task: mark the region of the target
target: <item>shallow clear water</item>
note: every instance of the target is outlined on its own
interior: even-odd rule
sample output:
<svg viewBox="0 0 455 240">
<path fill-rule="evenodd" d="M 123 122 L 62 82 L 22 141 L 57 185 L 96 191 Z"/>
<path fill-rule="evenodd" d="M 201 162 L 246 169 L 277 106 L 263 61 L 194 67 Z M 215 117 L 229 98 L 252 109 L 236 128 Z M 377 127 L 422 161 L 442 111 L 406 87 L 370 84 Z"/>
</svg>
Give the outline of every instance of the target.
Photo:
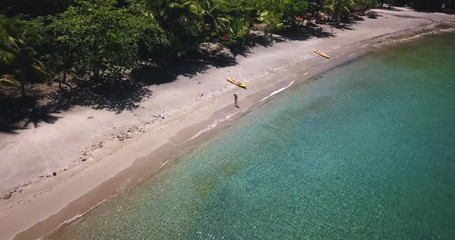
<svg viewBox="0 0 455 240">
<path fill-rule="evenodd" d="M 455 34 L 427 37 L 363 57 L 325 73 L 316 80 L 300 86 L 277 97 L 247 115 L 209 141 L 199 146 L 157 175 L 104 204 L 54 236 L 59 239 L 455 239 Z"/>
</svg>

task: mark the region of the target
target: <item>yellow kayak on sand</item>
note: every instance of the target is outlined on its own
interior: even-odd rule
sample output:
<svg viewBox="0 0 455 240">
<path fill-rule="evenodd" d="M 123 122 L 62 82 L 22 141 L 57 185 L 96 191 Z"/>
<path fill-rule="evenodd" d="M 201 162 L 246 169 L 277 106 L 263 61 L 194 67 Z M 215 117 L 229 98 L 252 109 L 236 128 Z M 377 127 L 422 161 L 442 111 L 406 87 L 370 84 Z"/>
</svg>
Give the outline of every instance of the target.
<svg viewBox="0 0 455 240">
<path fill-rule="evenodd" d="M 243 83 L 236 80 L 231 77 L 227 77 L 227 81 L 228 81 L 238 86 L 246 89 L 246 84 Z"/>
<path fill-rule="evenodd" d="M 324 58 L 330 59 L 330 56 L 326 54 L 320 50 L 318 49 L 314 49 L 314 52 L 320 55 L 321 56 L 326 57 Z"/>
</svg>

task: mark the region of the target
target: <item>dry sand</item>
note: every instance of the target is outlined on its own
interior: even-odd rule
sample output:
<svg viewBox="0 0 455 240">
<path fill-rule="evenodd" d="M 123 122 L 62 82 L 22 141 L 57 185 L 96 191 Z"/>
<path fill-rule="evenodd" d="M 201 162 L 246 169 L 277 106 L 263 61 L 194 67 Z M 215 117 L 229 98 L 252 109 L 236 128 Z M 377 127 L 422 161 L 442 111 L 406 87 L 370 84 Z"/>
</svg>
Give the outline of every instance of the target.
<svg viewBox="0 0 455 240">
<path fill-rule="evenodd" d="M 36 128 L 23 130 L 14 135 L 0 134 L 0 197 L 0 227 L 1 239 L 32 239 L 45 235 L 64 222 L 82 214 L 108 197 L 116 194 L 126 187 L 152 175 L 187 148 L 214 133 L 212 129 L 226 121 L 233 121 L 278 89 L 284 88 L 294 83 L 300 83 L 324 71 L 387 43 L 426 32 L 443 23 L 455 24 L 455 16 L 438 13 L 417 13 L 404 8 L 397 11 L 374 10 L 381 15 L 376 20 L 368 18 L 344 29 L 336 29 L 326 25 L 320 25 L 333 36 L 326 38 L 312 38 L 305 40 L 289 40 L 279 41 L 268 47 L 261 46 L 253 48 L 246 56 L 236 56 L 237 65 L 221 68 L 212 67 L 191 77 L 179 76 L 177 80 L 171 83 L 151 86 L 152 96 L 144 100 L 138 109 L 117 114 L 107 111 L 80 107 L 55 115 L 61 118 L 53 124 L 42 124 Z M 250 87 L 246 91 L 226 82 L 226 76 L 231 76 L 244 82 Z M 314 54 L 313 48 L 322 49 L 333 58 L 328 60 Z M 233 107 L 233 93 L 238 94 L 240 108 Z"/>
</svg>

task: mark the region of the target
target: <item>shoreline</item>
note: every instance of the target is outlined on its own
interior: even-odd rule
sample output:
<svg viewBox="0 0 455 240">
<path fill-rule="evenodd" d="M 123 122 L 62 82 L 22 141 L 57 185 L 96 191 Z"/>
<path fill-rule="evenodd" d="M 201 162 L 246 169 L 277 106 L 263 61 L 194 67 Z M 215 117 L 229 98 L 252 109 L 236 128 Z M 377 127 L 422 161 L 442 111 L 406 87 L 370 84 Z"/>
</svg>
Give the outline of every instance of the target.
<svg viewBox="0 0 455 240">
<path fill-rule="evenodd" d="M 246 78 L 246 84 L 262 83 L 261 87 L 256 86 L 244 91 L 229 85 L 224 81 L 225 90 L 184 108 L 180 114 L 175 113 L 183 108 L 176 108 L 166 119 L 120 143 L 121 147 L 107 154 L 103 159 L 93 162 L 88 166 L 76 166 L 55 177 L 23 187 L 21 192 L 12 196 L 10 200 L 1 203 L 0 221 L 5 224 L 0 229 L 5 238 L 27 239 L 40 237 L 47 234 L 63 223 L 80 215 L 94 208 L 107 198 L 112 197 L 140 181 L 153 175 L 163 167 L 167 167 L 188 149 L 213 136 L 219 131 L 245 114 L 271 99 L 270 95 L 279 89 L 287 87 L 287 91 L 301 84 L 314 80 L 314 77 L 342 64 L 353 60 L 380 47 L 384 47 L 425 32 L 432 32 L 436 25 L 427 22 L 425 26 L 410 26 L 406 29 L 400 29 L 377 36 L 371 36 L 349 44 L 337 44 L 338 37 L 298 41 L 302 47 L 307 47 L 308 54 L 301 59 L 280 66 L 257 78 Z M 333 46 L 327 53 L 334 56 L 330 61 L 312 55 L 312 47 L 322 45 L 321 41 L 325 41 L 325 46 Z M 232 108 L 232 92 L 241 91 L 240 109 Z M 448 16 L 453 26 L 455 16 Z M 356 29 L 346 34 L 355 34 Z M 176 80 L 175 89 L 180 87 Z M 367 20 L 371 23 L 378 20 Z M 320 63 L 328 63 L 322 67 Z M 245 61 L 250 60 L 246 56 Z"/>
</svg>

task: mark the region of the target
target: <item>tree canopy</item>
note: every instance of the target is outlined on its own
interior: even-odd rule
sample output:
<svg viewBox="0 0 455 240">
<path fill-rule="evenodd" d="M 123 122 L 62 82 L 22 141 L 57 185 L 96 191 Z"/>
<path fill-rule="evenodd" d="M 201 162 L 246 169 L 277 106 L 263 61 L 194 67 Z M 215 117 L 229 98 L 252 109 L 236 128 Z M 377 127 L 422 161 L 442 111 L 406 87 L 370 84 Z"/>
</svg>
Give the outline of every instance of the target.
<svg viewBox="0 0 455 240">
<path fill-rule="evenodd" d="M 3 73 L 0 77 L 0 84 L 10 86 L 20 86 L 22 96 L 26 96 L 25 87 L 25 82 L 39 82 L 43 80 L 47 74 L 44 66 L 41 61 L 38 61 L 36 47 L 43 42 L 40 24 L 34 21 L 24 21 L 18 17 L 8 18 L 0 14 L 0 64 L 4 66 L 5 69 Z"/>
<path fill-rule="evenodd" d="M 77 5 L 69 7 L 67 10 L 51 19 L 49 30 L 57 50 L 61 50 L 59 58 L 68 61 L 66 58 L 70 58 L 76 71 L 83 75 L 92 72 L 95 79 L 98 79 L 101 72 L 107 71 L 111 72 L 123 67 L 128 68 L 133 67 L 138 58 L 138 40 L 143 30 L 150 28 L 146 18 L 131 14 L 127 8 L 115 8 L 116 0 L 96 0 L 94 1 L 79 1 Z"/>
</svg>

